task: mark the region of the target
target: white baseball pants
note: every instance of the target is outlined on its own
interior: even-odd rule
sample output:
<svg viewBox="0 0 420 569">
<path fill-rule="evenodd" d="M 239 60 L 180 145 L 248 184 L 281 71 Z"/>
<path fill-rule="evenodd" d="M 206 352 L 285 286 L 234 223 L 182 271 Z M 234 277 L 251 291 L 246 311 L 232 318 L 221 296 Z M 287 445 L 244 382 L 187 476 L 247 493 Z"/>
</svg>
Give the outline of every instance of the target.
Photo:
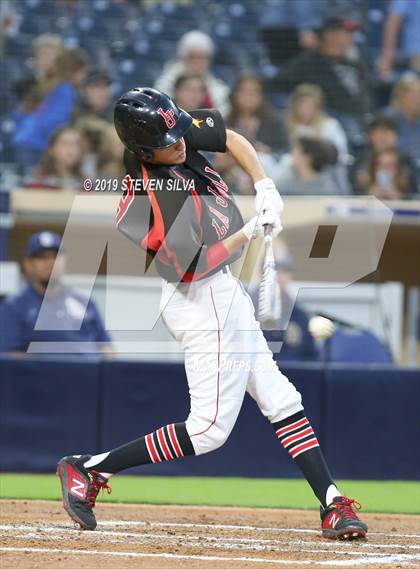
<svg viewBox="0 0 420 569">
<path fill-rule="evenodd" d="M 252 302 L 239 280 L 232 276 L 228 268 L 207 278 L 191 283 L 171 283 L 164 281 L 160 306 L 162 319 L 171 334 L 185 352 L 185 365 L 190 394 L 191 406 L 186 427 L 197 456 L 216 449 L 226 441 L 237 419 L 246 390 L 254 398 L 263 414 L 273 423 L 286 418 L 303 409 L 300 393 L 279 370 L 256 319 Z"/>
</svg>

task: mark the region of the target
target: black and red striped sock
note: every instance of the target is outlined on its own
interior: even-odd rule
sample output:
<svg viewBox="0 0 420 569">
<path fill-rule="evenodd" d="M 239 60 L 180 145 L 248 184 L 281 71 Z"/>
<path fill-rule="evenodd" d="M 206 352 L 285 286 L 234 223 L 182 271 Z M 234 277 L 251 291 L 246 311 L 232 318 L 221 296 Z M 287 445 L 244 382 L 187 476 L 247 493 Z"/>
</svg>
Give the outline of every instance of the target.
<svg viewBox="0 0 420 569">
<path fill-rule="evenodd" d="M 195 453 L 184 423 L 179 423 L 175 424 L 170 424 L 144 436 L 108 452 L 92 456 L 89 460 L 84 463 L 85 468 L 91 469 L 104 473 L 114 474 L 125 469 L 150 463 L 158 463 L 189 455 L 193 455 Z"/>
<path fill-rule="evenodd" d="M 324 507 L 328 506 L 334 496 L 340 495 L 333 481 L 318 441 L 311 425 L 304 412 L 300 411 L 284 420 L 274 423 L 273 426 L 282 445 L 289 453 L 301 470 L 320 502 Z"/>
</svg>

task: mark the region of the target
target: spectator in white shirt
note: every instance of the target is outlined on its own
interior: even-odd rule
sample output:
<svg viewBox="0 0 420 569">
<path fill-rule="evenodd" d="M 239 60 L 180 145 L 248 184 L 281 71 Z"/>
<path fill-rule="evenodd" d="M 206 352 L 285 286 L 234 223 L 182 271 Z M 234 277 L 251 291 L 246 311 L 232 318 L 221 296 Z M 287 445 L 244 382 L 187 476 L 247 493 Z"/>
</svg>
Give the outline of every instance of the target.
<svg viewBox="0 0 420 569">
<path fill-rule="evenodd" d="M 285 119 L 286 127 L 291 141 L 300 136 L 318 137 L 333 144 L 336 148 L 338 153 L 339 161 L 345 164 L 348 152 L 347 138 L 345 133 L 339 122 L 335 119 L 327 115 L 324 109 L 324 96 L 322 90 L 319 86 L 310 84 L 301 84 L 293 91 L 292 95 Z"/>
<path fill-rule="evenodd" d="M 197 75 L 203 78 L 206 86 L 205 108 L 216 108 L 225 116 L 229 109 L 228 99 L 230 91 L 228 86 L 220 79 L 215 77 L 210 71 L 210 67 L 213 57 L 215 49 L 212 39 L 206 34 L 197 30 L 193 30 L 183 35 L 177 45 L 177 58 L 168 62 L 154 85 L 155 88 L 173 96 L 175 91 L 175 84 L 180 75 L 188 74 Z"/>
</svg>

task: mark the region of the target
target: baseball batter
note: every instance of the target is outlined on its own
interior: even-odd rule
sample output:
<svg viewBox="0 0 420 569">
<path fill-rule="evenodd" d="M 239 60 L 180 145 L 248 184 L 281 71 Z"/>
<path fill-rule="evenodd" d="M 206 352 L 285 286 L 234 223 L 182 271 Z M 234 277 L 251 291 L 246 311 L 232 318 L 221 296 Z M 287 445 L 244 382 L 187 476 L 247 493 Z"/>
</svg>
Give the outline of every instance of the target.
<svg viewBox="0 0 420 569">
<path fill-rule="evenodd" d="M 70 517 L 85 529 L 95 529 L 96 521 L 93 509 L 99 490 L 108 486 L 110 476 L 123 470 L 148 463 L 158 463 L 189 455 L 198 455 L 217 449 L 226 441 L 235 423 L 246 391 L 253 397 L 283 446 L 301 470 L 321 504 L 322 535 L 326 537 L 356 539 L 366 537 L 367 527 L 354 512 L 355 501 L 341 495 L 332 479 L 315 434 L 302 406 L 301 395 L 277 367 L 255 316 L 251 299 L 229 269 L 229 264 L 239 258 L 250 239 L 263 235 L 265 226 L 270 224 L 274 237 L 281 231 L 282 200 L 271 179 L 267 177 L 251 144 L 239 134 L 227 129 L 218 110 L 183 111 L 165 94 L 150 88 L 133 88 L 121 97 L 115 107 L 115 128 L 125 147 L 126 189 L 117 212 L 117 225 L 123 233 L 147 252 L 147 263 L 154 263 L 163 280 L 161 315 L 170 333 L 184 350 L 186 371 L 191 400 L 190 412 L 185 422 L 167 425 L 117 448 L 98 455 L 66 456 L 59 462 L 57 471 L 61 481 L 64 506 Z M 201 151 L 228 152 L 254 181 L 256 216 L 245 225 L 229 189 L 219 174 L 207 160 Z"/>
</svg>

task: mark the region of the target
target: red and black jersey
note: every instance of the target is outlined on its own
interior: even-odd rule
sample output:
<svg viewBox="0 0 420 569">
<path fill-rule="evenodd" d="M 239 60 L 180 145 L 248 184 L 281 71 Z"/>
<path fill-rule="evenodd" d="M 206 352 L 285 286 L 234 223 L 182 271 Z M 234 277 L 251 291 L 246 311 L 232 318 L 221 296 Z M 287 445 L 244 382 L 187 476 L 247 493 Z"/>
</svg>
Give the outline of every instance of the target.
<svg viewBox="0 0 420 569">
<path fill-rule="evenodd" d="M 193 118 L 193 123 L 184 138 L 186 143 L 186 159 L 183 164 L 174 166 L 156 165 L 142 162 L 138 157 L 126 150 L 124 160 L 127 173 L 125 180 L 126 190 L 120 201 L 117 216 L 118 229 L 137 244 L 147 251 L 149 262 L 153 259 L 160 275 L 166 280 L 172 282 L 199 280 L 210 275 L 239 258 L 242 250 L 230 256 L 222 241 L 243 227 L 243 219 L 228 187 L 219 174 L 199 151 L 226 152 L 226 131 L 223 119 L 217 110 L 198 110 L 190 113 Z M 134 180 L 142 180 L 140 184 Z"/>
</svg>

